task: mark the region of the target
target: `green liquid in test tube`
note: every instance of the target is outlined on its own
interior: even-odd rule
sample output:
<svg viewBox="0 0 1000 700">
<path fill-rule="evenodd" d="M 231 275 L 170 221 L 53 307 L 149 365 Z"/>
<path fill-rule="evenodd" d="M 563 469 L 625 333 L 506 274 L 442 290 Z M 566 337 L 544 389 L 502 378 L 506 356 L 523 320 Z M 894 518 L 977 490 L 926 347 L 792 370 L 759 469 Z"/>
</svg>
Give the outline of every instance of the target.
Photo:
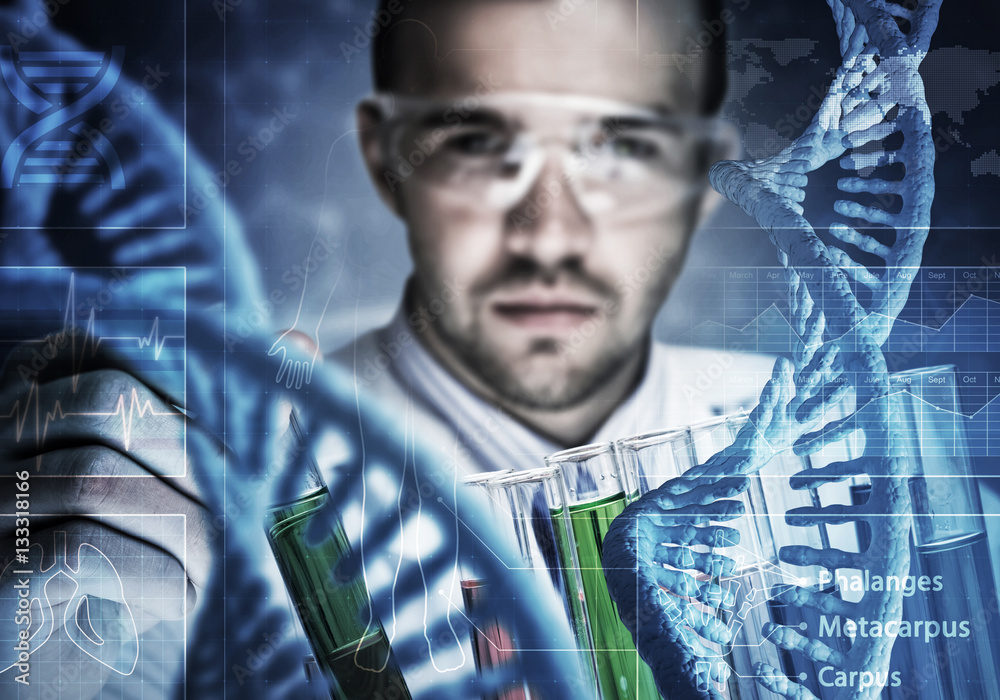
<svg viewBox="0 0 1000 700">
<path fill-rule="evenodd" d="M 307 544 L 307 533 L 314 517 L 330 496 L 316 467 L 313 463 L 307 475 L 308 483 L 303 494 L 289 503 L 277 505 L 269 510 L 265 522 L 267 537 L 284 581 L 315 654 L 316 660 L 327 676 L 336 680 L 337 687 L 332 690 L 334 700 L 367 700 L 371 698 L 390 698 L 409 700 L 410 694 L 380 622 L 369 615 L 370 601 L 363 579 L 341 583 L 333 580 L 332 573 L 339 562 L 350 554 L 351 548 L 341 521 L 337 519 L 324 539 L 316 544 Z M 298 432 L 293 416 L 292 429 Z"/>
<path fill-rule="evenodd" d="M 593 639 L 593 650 L 601 695 L 606 700 L 656 700 L 660 697 L 651 671 L 635 649 L 631 636 L 620 619 L 617 608 L 608 591 L 602 564 L 603 539 L 613 520 L 638 493 L 620 478 L 611 443 L 601 443 L 559 452 L 546 458 L 546 464 L 561 466 L 568 496 L 566 503 L 553 509 L 553 525 L 560 530 L 566 529 L 566 519 L 562 517 L 562 508 L 566 509 L 571 533 L 561 532 L 560 540 L 572 542 L 578 558 L 587 613 Z"/>
</svg>

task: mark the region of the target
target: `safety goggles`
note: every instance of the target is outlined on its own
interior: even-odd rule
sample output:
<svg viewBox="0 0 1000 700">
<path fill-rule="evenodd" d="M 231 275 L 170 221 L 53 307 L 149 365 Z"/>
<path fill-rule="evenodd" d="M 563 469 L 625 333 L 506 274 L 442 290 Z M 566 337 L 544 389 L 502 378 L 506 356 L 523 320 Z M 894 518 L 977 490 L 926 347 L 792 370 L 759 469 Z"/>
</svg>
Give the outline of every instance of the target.
<svg viewBox="0 0 1000 700">
<path fill-rule="evenodd" d="M 380 94 L 368 99 L 382 114 L 381 134 L 387 179 L 392 186 L 410 178 L 447 193 L 456 203 L 505 211 L 523 202 L 538 182 L 537 199 L 560 196 L 569 190 L 588 216 L 603 219 L 649 218 L 671 211 L 681 199 L 700 189 L 709 165 L 717 158 L 727 133 L 720 119 L 686 115 L 664 114 L 653 109 L 602 98 L 548 93 L 509 92 L 447 100 L 437 100 Z"/>
</svg>

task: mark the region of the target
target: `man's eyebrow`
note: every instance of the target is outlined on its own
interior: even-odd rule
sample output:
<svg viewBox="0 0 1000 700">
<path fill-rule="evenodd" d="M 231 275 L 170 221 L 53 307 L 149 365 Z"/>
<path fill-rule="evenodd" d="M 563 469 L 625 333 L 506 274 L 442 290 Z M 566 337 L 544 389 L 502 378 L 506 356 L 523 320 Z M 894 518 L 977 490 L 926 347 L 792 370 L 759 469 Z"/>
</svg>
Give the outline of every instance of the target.
<svg viewBox="0 0 1000 700">
<path fill-rule="evenodd" d="M 662 124 L 670 117 L 666 114 L 658 114 L 642 115 L 629 114 L 615 115 L 607 115 L 601 118 L 601 128 L 618 129 L 641 128 L 655 127 Z"/>
<path fill-rule="evenodd" d="M 443 126 L 455 127 L 464 125 L 504 127 L 508 124 L 508 120 L 504 118 L 502 114 L 490 108 L 481 107 L 474 110 L 460 112 L 452 108 L 447 108 L 430 112 L 422 116 L 418 121 L 419 126 L 426 128 L 435 128 Z"/>
</svg>

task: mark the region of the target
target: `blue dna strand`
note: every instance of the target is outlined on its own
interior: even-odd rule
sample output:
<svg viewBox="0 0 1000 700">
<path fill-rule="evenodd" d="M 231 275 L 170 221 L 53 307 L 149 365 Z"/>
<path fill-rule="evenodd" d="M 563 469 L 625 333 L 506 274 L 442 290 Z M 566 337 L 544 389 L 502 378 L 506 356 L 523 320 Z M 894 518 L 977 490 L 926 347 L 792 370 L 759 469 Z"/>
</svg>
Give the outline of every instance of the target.
<svg viewBox="0 0 1000 700">
<path fill-rule="evenodd" d="M 290 697 L 303 694 L 302 663 L 306 650 L 296 643 L 281 647 L 248 680 L 231 675 L 233 666 L 246 665 L 246 649 L 257 649 L 264 634 L 288 636 L 288 612 L 259 569 L 266 504 L 289 501 L 299 493 L 309 464 L 306 455 L 339 454 L 326 505 L 312 517 L 311 527 L 317 544 L 343 521 L 363 519 L 360 537 L 364 547 L 331 567 L 330 577 L 341 584 L 363 576 L 371 599 L 371 614 L 393 631 L 392 654 L 405 675 L 412 698 L 457 699 L 494 694 L 514 677 L 546 686 L 546 698 L 586 698 L 573 635 L 554 590 L 542 590 L 527 571 L 509 570 L 504 563 L 516 557 L 490 519 L 488 506 L 458 488 L 458 473 L 415 440 L 392 439 L 395 424 L 406 418 L 370 404 L 357 395 L 353 377 L 319 365 L 309 386 L 276 391 L 272 379 L 283 360 L 268 353 L 273 338 L 262 329 L 226 351 L 227 335 L 262 302 L 250 264 L 232 269 L 227 283 L 243 290 L 227 308 L 228 326 L 217 310 L 190 309 L 187 318 L 187 392 L 182 397 L 165 385 L 154 366 L 123 356 L 114 363 L 157 389 L 194 419 L 187 432 L 187 452 L 211 512 L 228 514 L 223 535 L 217 541 L 216 564 L 189 648 L 187 687 L 199 697 Z M 479 677 L 471 655 L 457 664 L 445 662 L 439 639 L 456 647 L 470 625 L 481 625 L 494 618 L 501 621 L 526 653 L 513 664 Z M 457 574 L 458 562 L 471 560 L 494 585 L 495 594 L 467 618 L 461 611 L 461 600 L 447 601 L 440 581 Z M 297 406 L 305 448 L 288 464 L 277 425 L 288 400 Z M 419 531 L 420 555 L 399 557 L 392 577 L 373 576 L 404 532 Z M 95 626 L 66 624 L 64 629 L 81 631 L 70 642 L 113 670 L 121 669 L 121 657 L 103 659 L 87 640 L 108 636 Z M 165 297 L 184 299 L 192 290 L 177 276 L 149 269 L 147 283 Z M 138 305 L 142 297 L 137 285 L 120 290 L 122 306 Z M 96 335 L 115 333 L 115 319 L 91 318 Z M 110 589 L 107 596 L 87 602 L 88 610 L 109 610 L 117 592 Z M 113 249 L 116 259 L 125 262 L 142 251 L 128 245 Z M 222 285 L 218 275 L 195 282 L 207 296 L 211 284 Z M 240 259 L 239 238 L 229 240 L 227 259 Z M 25 269 L 20 291 L 38 293 Z M 75 277 L 81 291 L 89 282 L 82 268 Z M 425 627 L 405 627 L 405 620 L 428 620 Z M 130 651 L 133 640 L 122 635 L 118 645 Z M 219 443 L 226 444 L 226 461 L 220 465 Z M 39 651 L 55 652 L 50 640 Z"/>
<path fill-rule="evenodd" d="M 331 523 L 366 500 L 364 475 L 389 477 L 404 501 L 374 499 L 369 489 L 363 533 L 367 563 L 358 558 L 329 575 L 341 581 L 374 568 L 401 530 L 437 533 L 417 557 L 401 561 L 395 581 L 368 580 L 373 614 L 389 625 L 398 609 L 401 618 L 422 620 L 424 610 L 449 605 L 430 584 L 452 574 L 457 560 L 475 558 L 485 576 L 496 582 L 496 595 L 477 613 L 484 619 L 499 618 L 530 653 L 491 676 L 478 677 L 472 657 L 456 668 L 441 661 L 431 640 L 452 639 L 480 621 L 454 611 L 426 629 L 398 629 L 391 646 L 414 698 L 461 699 L 497 691 L 511 672 L 545 685 L 547 698 L 586 698 L 586 691 L 573 685 L 583 677 L 574 656 L 575 641 L 553 592 L 524 597 L 539 586 L 523 571 L 508 571 L 500 562 L 516 557 L 486 518 L 489 509 L 457 488 L 455 471 L 417 442 L 386 438 L 403 418 L 356 397 L 353 379 L 318 365 L 309 385 L 297 390 L 274 385 L 283 358 L 267 355 L 273 340 L 262 323 L 248 335 L 242 325 L 266 308 L 266 297 L 238 218 L 217 198 L 185 230 L 139 230 L 140 225 L 169 220 L 178 205 L 170 193 L 137 192 L 110 199 L 98 197 L 91 186 L 58 187 L 52 182 L 33 188 L 17 188 L 0 201 L 0 214 L 32 229 L 13 233 L 17 244 L 0 245 L 0 265 L 17 267 L 17 274 L 0 275 L 0 294 L 22 294 L 46 308 L 63 308 L 65 286 L 53 287 L 45 274 L 32 275 L 32 266 L 64 266 L 75 270 L 79 299 L 105 287 L 93 267 L 146 268 L 145 285 L 170 303 L 187 303 L 186 392 L 181 397 L 151 368 L 121 357 L 117 364 L 181 406 L 191 418 L 187 452 L 212 513 L 227 513 L 223 533 L 213 541 L 216 566 L 204 594 L 203 611 L 192 623 L 186 664 L 188 697 L 308 697 L 302 662 L 307 649 L 288 635 L 290 616 L 281 591 L 273 591 L 258 562 L 267 547 L 263 530 L 267 505 L 297 493 L 309 464 L 295 461 L 274 480 L 267 469 L 281 454 L 280 434 L 268 430 L 286 400 L 298 405 L 307 452 L 326 455 L 333 443 L 351 444 L 329 484 L 330 499 L 314 526 L 329 533 Z M 110 136 L 129 178 L 184 163 L 185 152 L 162 147 L 152 159 L 127 146 L 139 140 L 138 124 L 125 120 Z M 92 226 L 93 245 L 70 247 L 46 222 L 53 207 L 72 213 L 76 223 Z M 152 102 L 142 127 L 148 142 L 179 144 L 175 127 Z M 247 651 L 278 632 L 284 640 L 250 676 L 237 680 L 231 669 L 247 663 Z M 211 179 L 211 171 L 193 154 L 187 158 L 188 186 L 202 189 Z M 144 298 L 137 285 L 126 285 L 116 293 L 116 307 L 141 309 Z M 0 100 L 1 130 L 15 134 L 21 106 Z M 33 38 L 33 48 L 52 50 L 73 42 L 53 32 Z M 97 337 L 119 334 L 121 327 L 97 314 L 92 331 Z M 17 16 L 0 8 L 0 27 L 15 28 Z M 146 656 L 166 652 L 139 645 L 140 669 Z M 312 360 L 293 348 L 288 357 L 305 363 Z M 170 266 L 185 266 L 184 280 L 166 270 Z M 142 682 L 135 674 L 119 679 L 122 685 Z M 84 634 L 68 646 L 89 648 Z M 227 445 L 225 460 L 220 467 L 219 443 Z M 32 133 L 49 135 L 49 122 Z M 419 497 L 412 507 L 405 498 L 412 493 Z M 20 142 L 34 144 L 31 133 Z M 133 86 L 122 76 L 123 90 Z M 15 87 L 25 99 L 27 87 Z M 54 651 L 54 639 L 42 651 Z"/>
<path fill-rule="evenodd" d="M 220 406 L 218 394 L 201 385 L 189 393 L 186 409 L 198 417 L 199 425 L 225 437 L 231 454 L 224 477 L 209 474 L 211 508 L 221 511 L 227 502 L 245 502 L 269 464 L 284 462 L 278 437 L 246 426 L 276 425 L 283 396 L 298 406 L 305 450 L 276 477 L 268 502 L 290 502 L 299 492 L 308 465 L 307 454 L 329 453 L 333 444 L 344 450 L 329 486 L 329 499 L 309 525 L 317 542 L 334 530 L 345 514 L 363 504 L 362 548 L 330 574 L 341 582 L 363 576 L 371 599 L 371 613 L 387 627 L 405 607 L 419 620 L 422 609 L 429 626 L 399 633 L 392 639 L 392 653 L 405 675 L 412 697 L 445 700 L 491 695 L 515 677 L 545 687 L 546 698 L 587 698 L 571 632 L 554 591 L 538 591 L 538 583 L 524 571 L 508 569 L 503 562 L 514 557 L 488 517 L 489 509 L 457 488 L 457 474 L 418 443 L 386 438 L 400 417 L 367 403 L 355 393 L 354 378 L 318 365 L 308 388 L 275 390 L 269 379 L 277 372 L 282 358 L 267 355 L 272 339 L 262 333 L 249 338 L 226 369 L 226 383 L 242 390 L 227 392 Z M 230 557 L 228 577 L 215 576 L 216 593 L 231 610 L 207 611 L 198 622 L 206 629 L 216 629 L 198 642 L 198 657 L 215 661 L 243 653 L 240 640 L 259 638 L 260 610 L 233 614 L 232 608 L 261 598 L 259 576 L 251 570 L 239 571 L 241 557 Z M 469 625 L 480 625 L 494 617 L 511 630 L 519 648 L 531 650 L 512 665 L 478 676 L 472 657 L 448 668 L 436 660 L 433 640 L 464 634 Z M 496 582 L 495 593 L 471 617 L 434 615 L 443 592 L 431 584 L 454 575 L 459 560 L 475 561 L 484 577 Z M 188 359 L 190 376 L 209 376 L 205 364 L 213 362 L 225 330 L 215 315 L 196 312 L 188 315 Z M 424 548 L 419 556 L 394 559 L 395 574 L 378 580 L 363 573 L 376 569 L 403 532 L 419 527 Z M 249 549 L 264 517 L 264 509 L 249 508 L 226 530 L 232 548 L 242 538 Z M 215 444 L 195 434 L 188 439 L 194 463 L 217 461 Z M 232 686 L 232 697 L 264 697 L 269 687 Z M 427 483 L 442 483 L 446 486 L 411 502 Z M 388 496 L 371 492 L 372 479 L 390 487 Z M 295 669 L 301 661 L 285 658 L 285 669 Z M 281 666 L 276 661 L 271 683 L 280 679 Z M 424 679 L 424 683 L 410 684 L 414 675 Z M 224 620 L 226 633 L 217 633 Z"/>
<path fill-rule="evenodd" d="M 663 564 L 677 560 L 677 553 L 665 554 L 659 544 L 720 546 L 733 543 L 736 532 L 727 527 L 707 524 L 740 517 L 742 505 L 728 499 L 747 488 L 747 478 L 785 447 L 806 455 L 859 430 L 865 436 L 862 456 L 791 476 L 789 487 L 804 490 L 862 475 L 871 477 L 873 491 L 864 505 L 795 508 L 785 515 L 790 526 L 865 522 L 872 532 L 870 547 L 859 553 L 799 546 L 782 547 L 779 560 L 795 565 L 862 569 L 889 576 L 905 576 L 909 568 L 908 461 L 892 420 L 886 364 L 880 349 L 908 295 L 911 275 L 897 274 L 897 268 L 918 266 L 928 228 L 934 188 L 931 122 L 918 69 L 937 22 L 940 0 L 921 0 L 912 10 L 885 0 L 828 0 L 837 27 L 842 63 L 817 114 L 801 136 L 782 152 L 759 161 L 717 162 L 710 171 L 712 186 L 748 213 L 768 232 L 787 275 L 793 327 L 803 342 L 790 360 L 780 357 L 756 407 L 733 444 L 687 474 L 644 496 L 615 521 L 605 541 L 604 565 L 609 588 L 636 643 L 665 697 L 702 698 L 722 696 L 712 684 L 724 682 L 728 670 L 706 644 L 728 644 L 732 633 L 719 619 L 699 612 L 692 599 L 717 608 L 728 595 L 712 578 L 726 575 L 735 564 L 726 557 L 692 550 L 685 566 L 709 575 L 701 580 Z M 768 623 L 762 632 L 773 643 L 846 673 L 887 677 L 893 637 L 857 637 L 846 653 L 793 629 Z M 846 618 L 899 622 L 902 614 L 902 591 L 867 591 L 859 602 L 791 585 L 776 598 L 786 604 Z M 803 212 L 809 174 L 836 159 L 848 175 L 837 182 L 842 193 L 875 196 L 876 206 L 843 198 L 833 206 L 841 219 L 828 226 L 834 244 L 824 244 Z M 809 690 L 768 665 L 757 664 L 757 683 L 786 698 L 815 698 Z M 843 400 L 848 384 L 854 387 L 857 408 L 848 417 L 821 425 L 824 413 Z M 865 688 L 856 685 L 831 689 L 837 698 L 874 698 L 880 694 L 882 681 Z"/>
<path fill-rule="evenodd" d="M 18 103 L 37 116 L 14 139 L 5 152 L 0 167 L 0 187 L 11 188 L 17 184 L 58 183 L 102 183 L 110 181 L 112 189 L 122 189 L 125 185 L 124 171 L 117 152 L 107 137 L 98 129 L 89 127 L 81 120 L 88 111 L 102 102 L 111 92 L 120 78 L 124 47 L 116 46 L 108 53 L 78 50 L 26 51 L 15 52 L 11 46 L 1 46 L 0 51 L 0 71 L 7 87 Z M 80 137 L 86 138 L 90 148 L 69 159 L 69 155 Z"/>
</svg>

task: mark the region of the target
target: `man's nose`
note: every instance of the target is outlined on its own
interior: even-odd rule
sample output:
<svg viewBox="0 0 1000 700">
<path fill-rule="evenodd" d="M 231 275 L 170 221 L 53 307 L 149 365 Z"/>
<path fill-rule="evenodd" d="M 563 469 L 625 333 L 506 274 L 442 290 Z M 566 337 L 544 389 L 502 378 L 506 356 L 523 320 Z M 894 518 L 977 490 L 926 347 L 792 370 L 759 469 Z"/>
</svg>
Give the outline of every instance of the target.
<svg viewBox="0 0 1000 700">
<path fill-rule="evenodd" d="M 590 247 L 594 233 L 592 223 L 580 204 L 566 175 L 562 159 L 550 151 L 543 167 L 525 195 L 510 212 L 507 224 L 507 248 L 511 254 L 532 259 L 543 267 L 552 268 L 569 259 L 582 257 Z"/>
</svg>

